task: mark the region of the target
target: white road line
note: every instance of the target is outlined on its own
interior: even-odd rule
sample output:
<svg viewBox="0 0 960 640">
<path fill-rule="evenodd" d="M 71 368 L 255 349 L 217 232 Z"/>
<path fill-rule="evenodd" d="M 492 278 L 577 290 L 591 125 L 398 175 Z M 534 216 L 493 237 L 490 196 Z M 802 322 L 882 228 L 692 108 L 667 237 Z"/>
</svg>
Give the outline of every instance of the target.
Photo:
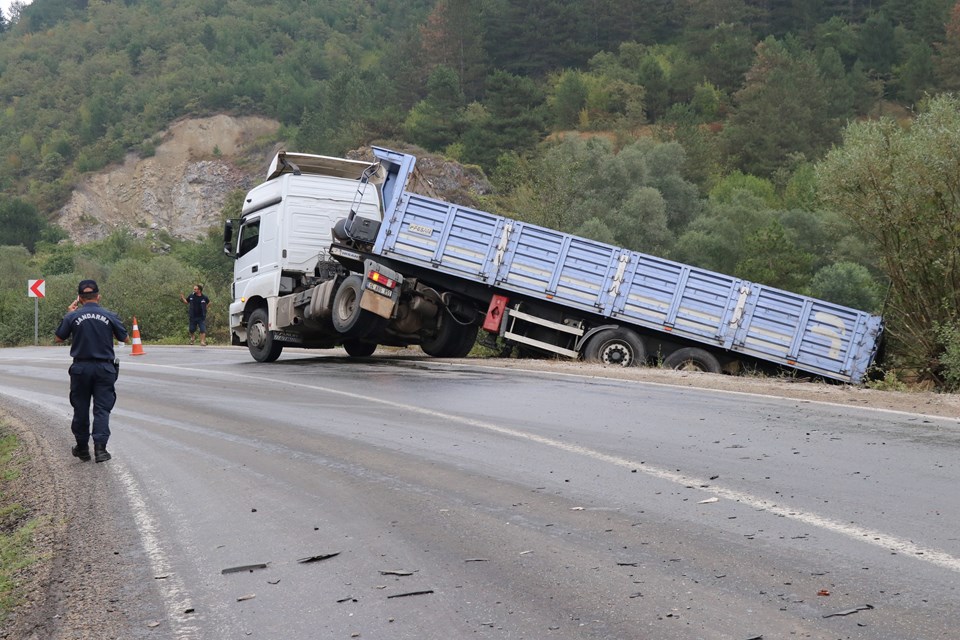
<svg viewBox="0 0 960 640">
<path fill-rule="evenodd" d="M 163 544 L 157 533 L 157 526 L 150 514 L 142 493 L 137 482 L 124 465 L 113 462 L 110 468 L 118 475 L 125 492 L 133 514 L 141 541 L 150 563 L 154 576 L 161 584 L 160 591 L 165 604 L 167 626 L 173 630 L 178 640 L 185 640 L 193 638 L 202 638 L 201 629 L 181 615 L 190 605 L 188 592 L 180 577 L 171 571 L 171 565 L 163 548 Z"/>
</svg>

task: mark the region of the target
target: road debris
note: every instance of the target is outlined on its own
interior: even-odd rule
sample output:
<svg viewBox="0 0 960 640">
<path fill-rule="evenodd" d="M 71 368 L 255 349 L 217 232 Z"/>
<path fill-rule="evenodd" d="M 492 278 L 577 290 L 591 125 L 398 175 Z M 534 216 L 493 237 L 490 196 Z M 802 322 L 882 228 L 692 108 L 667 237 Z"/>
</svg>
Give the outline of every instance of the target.
<svg viewBox="0 0 960 640">
<path fill-rule="evenodd" d="M 298 563 L 303 563 L 301 564 L 317 562 L 329 559 L 340 555 L 340 552 L 334 552 L 336 553 L 322 554 L 308 557 L 304 558 L 298 559 Z"/>
<path fill-rule="evenodd" d="M 820 596 L 829 596 L 831 595 L 829 590 L 825 589 L 822 589 L 818 591 L 817 595 Z"/>
<path fill-rule="evenodd" d="M 267 583 L 272 585 L 276 585 L 280 583 L 280 579 L 279 578 L 275 580 L 267 580 Z"/>
<path fill-rule="evenodd" d="M 347 597 L 336 600 L 337 603 L 354 602 L 354 603 L 359 601 L 358 600 L 352 596 L 347 596 Z"/>
<path fill-rule="evenodd" d="M 698 504 L 710 504 L 715 503 L 719 501 L 719 498 L 715 497 L 712 497 L 707 499 L 699 501 Z"/>
<path fill-rule="evenodd" d="M 478 562 L 485 562 L 490 561 L 486 558 L 469 558 L 464 560 L 465 563 Z"/>
<path fill-rule="evenodd" d="M 233 573 L 248 571 L 251 572 L 255 570 L 261 569 L 265 569 L 267 567 L 267 563 L 259 563 L 255 564 L 245 565 L 239 566 L 226 568 L 221 571 L 222 575 Z"/>
<path fill-rule="evenodd" d="M 237 598 L 237 601 L 240 602 L 252 599 L 253 599 L 257 596 L 254 594 L 247 594 Z"/>
<path fill-rule="evenodd" d="M 824 616 L 821 617 L 826 618 L 850 615 L 861 611 L 872 610 L 875 608 L 869 604 L 865 604 L 859 606 L 844 610 L 836 612 L 822 615 Z"/>
<path fill-rule="evenodd" d="M 390 595 L 386 597 L 389 599 L 421 595 L 433 594 L 435 590 L 429 589 L 427 590 L 416 591 Z"/>
<path fill-rule="evenodd" d="M 379 570 L 381 575 L 407 576 L 413 575 L 414 571 L 398 570 Z"/>
</svg>

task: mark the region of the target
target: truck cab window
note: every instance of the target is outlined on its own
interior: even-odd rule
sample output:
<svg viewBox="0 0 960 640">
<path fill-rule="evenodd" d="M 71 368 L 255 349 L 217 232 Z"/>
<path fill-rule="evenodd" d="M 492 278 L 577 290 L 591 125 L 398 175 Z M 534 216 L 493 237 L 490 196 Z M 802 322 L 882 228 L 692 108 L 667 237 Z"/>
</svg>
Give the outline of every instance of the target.
<svg viewBox="0 0 960 640">
<path fill-rule="evenodd" d="M 260 221 L 258 220 L 249 224 L 243 226 L 240 231 L 237 255 L 238 258 L 244 255 L 256 247 L 259 239 Z"/>
</svg>

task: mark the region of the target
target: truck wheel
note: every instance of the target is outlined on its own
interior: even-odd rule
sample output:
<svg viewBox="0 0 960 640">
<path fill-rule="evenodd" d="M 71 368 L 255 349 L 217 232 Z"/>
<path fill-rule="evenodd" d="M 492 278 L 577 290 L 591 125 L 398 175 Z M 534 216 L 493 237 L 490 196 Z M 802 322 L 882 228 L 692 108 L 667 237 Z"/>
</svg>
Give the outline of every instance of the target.
<svg viewBox="0 0 960 640">
<path fill-rule="evenodd" d="M 699 371 L 711 373 L 721 373 L 722 369 L 719 361 L 713 354 L 703 349 L 691 347 L 679 349 L 673 352 L 666 357 L 663 362 L 663 367 L 677 370 L 690 371 Z"/>
<path fill-rule="evenodd" d="M 347 340 L 343 342 L 343 347 L 349 356 L 356 358 L 367 357 L 373 354 L 377 348 L 377 344 L 372 342 L 364 342 L 357 340 Z"/>
<path fill-rule="evenodd" d="M 450 353 L 449 357 L 456 358 L 463 358 L 468 355 L 475 345 L 478 331 L 477 325 L 470 325 L 468 326 L 460 326 L 459 335 L 460 333 L 460 340 L 455 349 Z"/>
<path fill-rule="evenodd" d="M 478 329 L 474 324 L 462 325 L 449 318 L 444 318 L 443 323 L 440 327 L 436 336 L 432 339 L 421 343 L 421 349 L 428 355 L 434 357 L 457 358 L 465 357 L 474 346 Z"/>
<path fill-rule="evenodd" d="M 335 330 L 347 338 L 362 338 L 384 327 L 387 320 L 361 308 L 360 303 L 363 281 L 361 276 L 355 274 L 346 278 L 340 286 L 334 298 L 331 320 Z"/>
<path fill-rule="evenodd" d="M 624 367 L 637 366 L 645 363 L 647 356 L 643 341 L 637 334 L 630 330 L 622 328 L 601 330 L 589 339 L 582 351 L 584 361 Z"/>
<path fill-rule="evenodd" d="M 268 329 L 268 314 L 266 309 L 259 308 L 253 311 L 247 324 L 247 344 L 252 357 L 259 362 L 275 362 L 279 357 L 283 348 L 282 344 L 274 340 L 272 333 Z"/>
</svg>

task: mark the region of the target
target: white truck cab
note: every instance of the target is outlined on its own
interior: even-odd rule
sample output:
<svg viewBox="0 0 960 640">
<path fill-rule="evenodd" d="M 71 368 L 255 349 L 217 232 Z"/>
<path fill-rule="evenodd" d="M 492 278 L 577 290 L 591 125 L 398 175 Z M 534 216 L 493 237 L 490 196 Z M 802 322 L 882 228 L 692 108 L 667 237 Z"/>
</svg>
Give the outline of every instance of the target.
<svg viewBox="0 0 960 640">
<path fill-rule="evenodd" d="M 225 233 L 225 252 L 235 257 L 233 292 L 229 313 L 233 343 L 242 344 L 249 340 L 262 341 L 268 338 L 263 332 L 292 324 L 292 309 L 278 308 L 279 298 L 309 287 L 319 265 L 327 261 L 334 224 L 354 211 L 359 219 L 380 222 L 383 214 L 383 205 L 377 184 L 382 180 L 379 164 L 307 154 L 279 152 L 271 162 L 265 181 L 246 194 L 240 221 L 228 221 Z M 235 253 L 231 245 L 233 225 L 239 223 Z M 284 338 L 297 343 L 301 338 L 294 332 Z M 272 359 L 269 348 L 264 359 Z"/>
</svg>

